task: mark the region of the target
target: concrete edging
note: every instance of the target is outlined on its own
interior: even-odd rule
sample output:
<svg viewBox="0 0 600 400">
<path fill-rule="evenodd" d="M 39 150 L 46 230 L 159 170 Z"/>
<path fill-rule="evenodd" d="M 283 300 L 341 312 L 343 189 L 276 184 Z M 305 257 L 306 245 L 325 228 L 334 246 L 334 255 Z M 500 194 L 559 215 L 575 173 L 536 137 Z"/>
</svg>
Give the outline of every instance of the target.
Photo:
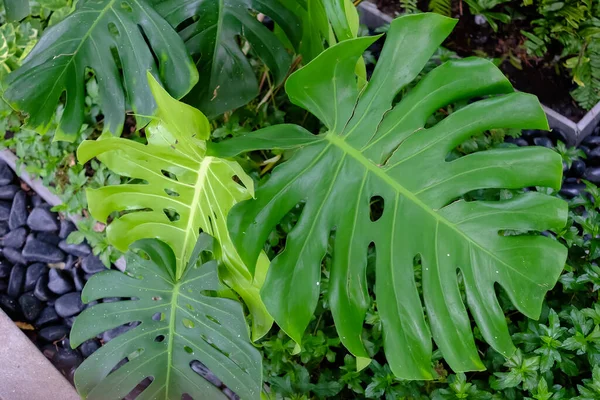
<svg viewBox="0 0 600 400">
<path fill-rule="evenodd" d="M 0 400 L 35 400 L 40 399 L 63 400 L 77 400 L 81 398 L 66 379 L 50 362 L 29 339 L 1 309 L 0 312 L 0 356 Z"/>
<path fill-rule="evenodd" d="M 550 127 L 558 129 L 567 135 L 569 147 L 579 145 L 584 138 L 592 133 L 595 127 L 600 121 L 600 102 L 577 123 L 573 122 L 568 118 L 544 105 L 542 107 L 547 116 Z M 367 1 L 362 1 L 358 6 L 360 17 L 360 22 L 370 28 L 375 29 L 383 25 L 388 24 L 394 19 L 392 17 L 380 11 L 375 4 Z"/>
</svg>

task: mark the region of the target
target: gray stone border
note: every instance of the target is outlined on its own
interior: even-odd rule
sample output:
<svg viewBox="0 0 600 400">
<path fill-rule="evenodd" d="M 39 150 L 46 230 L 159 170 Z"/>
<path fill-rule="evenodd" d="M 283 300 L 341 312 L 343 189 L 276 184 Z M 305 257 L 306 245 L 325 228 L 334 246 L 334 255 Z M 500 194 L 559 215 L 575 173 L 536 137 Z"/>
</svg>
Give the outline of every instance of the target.
<svg viewBox="0 0 600 400">
<path fill-rule="evenodd" d="M 40 399 L 59 400 L 76 400 L 80 399 L 74 388 L 14 323 L 1 309 L 0 312 L 0 364 L 0 400 L 36 400 Z"/>
<path fill-rule="evenodd" d="M 574 122 L 557 112 L 543 105 L 542 106 L 547 116 L 550 127 L 558 129 L 565 133 L 568 139 L 568 145 L 575 146 L 579 144 L 584 138 L 592 133 L 595 127 L 600 121 L 600 103 L 599 103 L 591 110 L 577 123 Z M 375 29 L 383 25 L 388 24 L 394 19 L 392 17 L 380 11 L 375 4 L 367 1 L 362 1 L 358 7 L 360 15 L 360 22 L 371 29 Z"/>
</svg>

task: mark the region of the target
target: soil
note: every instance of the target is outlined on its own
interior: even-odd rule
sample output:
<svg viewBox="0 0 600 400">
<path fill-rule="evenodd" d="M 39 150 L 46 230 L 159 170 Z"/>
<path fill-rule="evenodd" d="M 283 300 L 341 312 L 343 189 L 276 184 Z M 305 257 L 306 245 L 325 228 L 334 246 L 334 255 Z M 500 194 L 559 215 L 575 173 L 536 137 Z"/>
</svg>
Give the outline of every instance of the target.
<svg viewBox="0 0 600 400">
<path fill-rule="evenodd" d="M 511 24 L 499 24 L 498 32 L 494 32 L 489 24 L 478 25 L 474 16 L 470 14 L 469 7 L 461 1 L 453 1 L 453 17 L 460 20 L 452 33 L 443 45 L 463 57 L 474 55 L 501 59 L 500 69 L 506 74 L 516 89 L 537 95 L 542 103 L 577 123 L 585 115 L 586 111 L 578 106 L 569 93 L 576 87 L 563 68 L 559 68 L 561 63 L 557 55 L 561 53 L 561 48 L 549 48 L 548 55 L 543 58 L 537 58 L 527 55 L 523 45 L 525 40 L 520 31 L 530 29 L 529 22 L 536 17 L 532 15 L 523 15 L 519 17 L 513 17 Z M 373 0 L 384 13 L 395 17 L 403 11 L 398 0 Z M 427 10 L 427 0 L 419 0 L 419 9 Z M 518 69 L 514 64 L 520 65 Z M 513 63 L 509 62 L 512 57 Z"/>
</svg>

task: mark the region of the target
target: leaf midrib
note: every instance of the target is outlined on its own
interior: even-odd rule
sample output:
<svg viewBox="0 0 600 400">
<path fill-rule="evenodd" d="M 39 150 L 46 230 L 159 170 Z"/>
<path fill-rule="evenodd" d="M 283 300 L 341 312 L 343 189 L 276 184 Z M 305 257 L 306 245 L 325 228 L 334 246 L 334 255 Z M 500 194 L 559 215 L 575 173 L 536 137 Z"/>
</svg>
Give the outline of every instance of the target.
<svg viewBox="0 0 600 400">
<path fill-rule="evenodd" d="M 343 152 L 353 158 L 369 171 L 380 178 L 399 193 L 409 199 L 435 219 L 437 223 L 442 223 L 448 227 L 491 258 L 497 261 L 525 279 L 539 286 L 542 286 L 533 281 L 528 277 L 491 253 L 469 237 L 460 230 L 452 223 L 440 215 L 433 209 L 423 202 L 410 191 L 388 175 L 385 170 L 382 169 L 363 155 L 361 152 L 350 145 L 340 136 L 336 132 L 330 131 L 323 136 L 327 141 L 337 147 Z"/>
<path fill-rule="evenodd" d="M 194 188 L 194 194 L 191 203 L 189 204 L 190 210 L 190 214 L 186 225 L 182 249 L 182 253 L 179 258 L 182 263 L 185 259 L 185 255 L 188 250 L 188 243 L 190 238 L 194 233 L 194 222 L 196 214 L 199 208 L 198 204 L 199 202 L 201 193 L 207 179 L 208 172 L 210 171 L 209 167 L 212 161 L 212 157 L 208 156 L 201 161 L 198 171 L 198 176 Z M 180 279 L 183 274 L 183 264 L 180 264 L 177 269 L 177 279 Z"/>
<path fill-rule="evenodd" d="M 167 373 L 165 383 L 165 400 L 169 400 L 170 378 L 171 371 L 173 363 L 173 348 L 176 317 L 177 306 L 178 302 L 179 289 L 181 284 L 182 283 L 178 282 L 173 285 L 173 294 L 171 300 L 171 304 L 169 320 L 169 340 L 167 350 L 168 359 L 167 362 Z"/>
</svg>

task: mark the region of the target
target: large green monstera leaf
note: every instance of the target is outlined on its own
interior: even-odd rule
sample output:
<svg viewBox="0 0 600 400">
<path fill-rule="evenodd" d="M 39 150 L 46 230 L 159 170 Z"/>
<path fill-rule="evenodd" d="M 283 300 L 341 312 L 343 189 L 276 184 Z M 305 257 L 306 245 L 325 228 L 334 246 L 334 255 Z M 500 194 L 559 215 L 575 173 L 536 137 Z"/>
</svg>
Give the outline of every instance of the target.
<svg viewBox="0 0 600 400">
<path fill-rule="evenodd" d="M 179 31 L 190 53 L 194 58 L 200 74 L 200 80 L 194 89 L 186 98 L 186 102 L 197 107 L 208 116 L 212 117 L 245 104 L 258 95 L 258 81 L 251 65 L 239 44 L 239 37 L 243 37 L 251 46 L 254 52 L 265 64 L 273 75 L 275 84 L 280 84 L 288 72 L 291 62 L 291 57 L 280 40 L 257 19 L 256 13 L 262 13 L 273 19 L 283 30 L 292 44 L 296 47 L 300 41 L 302 31 L 299 20 L 294 13 L 277 0 L 152 0 L 157 11 L 174 27 L 186 26 Z"/>
<path fill-rule="evenodd" d="M 216 237 L 221 245 L 224 268 L 221 274 L 222 279 L 243 298 L 253 317 L 253 337 L 257 339 L 265 334 L 271 327 L 272 321 L 261 300 L 259 292 L 269 264 L 268 258 L 262 253 L 256 266 L 258 273 L 253 277 L 239 256 L 229 237 L 226 222 L 227 213 L 237 202 L 251 198 L 253 194 L 253 182 L 237 163 L 223 159 L 205 156 L 206 142 L 211 134 L 208 120 L 201 112 L 172 98 L 152 76 L 147 75 L 157 105 L 156 118 L 146 127 L 147 145 L 109 135 L 96 141 L 83 141 L 78 150 L 78 158 L 83 164 L 95 156 L 115 173 L 144 181 L 86 190 L 90 213 L 97 219 L 105 222 L 113 212 L 131 211 L 115 219 L 109 226 L 107 232 L 109 240 L 120 250 L 126 251 L 130 244 L 141 238 L 158 238 L 173 247 L 177 263 L 178 279 L 201 231 Z"/>
<path fill-rule="evenodd" d="M 65 106 L 55 137 L 62 140 L 74 140 L 84 121 L 85 91 L 85 80 L 88 69 L 92 69 L 98 82 L 100 103 L 104 116 L 104 129 L 115 134 L 121 133 L 127 108 L 143 115 L 151 115 L 154 110 L 154 104 L 146 78 L 146 71 L 150 70 L 154 76 L 160 79 L 171 94 L 178 98 L 186 94 L 198 79 L 198 73 L 181 39 L 165 20 L 144 0 L 86 0 L 81 2 L 76 11 L 58 24 L 47 29 L 38 43 L 25 60 L 21 68 L 7 76 L 3 85 L 6 89 L 3 97 L 13 107 L 29 114 L 28 125 L 41 132 L 45 132 L 52 121 L 62 94 L 66 93 Z"/>
<path fill-rule="evenodd" d="M 504 231 L 539 231 L 562 228 L 567 219 L 567 205 L 561 200 L 532 191 L 501 202 L 456 200 L 469 191 L 487 188 L 560 187 L 562 166 L 560 156 L 547 148 L 502 148 L 468 155 L 450 162 L 445 160 L 450 151 L 471 136 L 493 128 L 547 129 L 547 121 L 536 97 L 515 91 L 499 70 L 488 61 L 472 58 L 445 63 L 428 74 L 394 106 L 395 95 L 413 80 L 454 26 L 456 21 L 432 13 L 400 17 L 391 24 L 380 60 L 368 85 L 359 93 L 354 72 L 356 61 L 376 37 L 351 39 L 332 47 L 289 78 L 285 87 L 291 100 L 319 117 L 329 131 L 317 136 L 288 125 L 274 127 L 217 145 L 209 151 L 224 156 L 263 147 L 299 148 L 292 158 L 276 168 L 268 181 L 257 190 L 255 199 L 240 203 L 231 210 L 228 222 L 231 236 L 246 265 L 252 265 L 272 229 L 296 204 L 305 203 L 297 224 L 289 234 L 284 251 L 273 260 L 261 295 L 275 321 L 298 343 L 310 321 L 320 294 L 321 266 L 330 234 L 334 233 L 332 261 L 328 288 L 329 302 L 341 341 L 358 359 L 359 368 L 367 364 L 370 356 L 361 339 L 364 318 L 370 303 L 366 274 L 368 248 L 373 244 L 376 255 L 375 301 L 384 330 L 384 349 L 391 368 L 398 377 L 408 379 L 432 379 L 432 338 L 451 368 L 458 371 L 484 370 L 474 341 L 470 319 L 459 288 L 460 274 L 470 312 L 486 342 L 506 357 L 515 351 L 495 290 L 496 283 L 503 288 L 517 309 L 528 317 L 538 318 L 545 293 L 554 286 L 564 265 L 567 250 L 556 241 L 540 235 L 510 235 Z M 475 101 L 428 128 L 425 122 L 437 109 L 466 98 Z M 377 199 L 384 204 L 381 216 L 371 213 L 370 204 Z M 419 255 L 423 278 L 416 282 L 414 266 Z"/>
<path fill-rule="evenodd" d="M 6 17 L 6 19 L 10 21 L 17 21 L 22 19 L 29 15 L 30 11 L 29 0 L 3 0 Z"/>
<path fill-rule="evenodd" d="M 185 393 L 194 398 L 227 399 L 221 390 L 192 370 L 194 364 L 202 363 L 228 387 L 244 399 L 259 399 L 261 391 L 262 359 L 260 352 L 250 343 L 241 305 L 234 300 L 210 296 L 209 292 L 221 289 L 215 260 L 199 263 L 201 252 L 212 251 L 212 237 L 203 234 L 189 259 L 188 265 L 180 279 L 176 275 L 176 259 L 169 245 L 155 239 L 144 239 L 133 244 L 131 249 L 143 254 L 127 253 L 127 273 L 111 270 L 95 275 L 87 283 L 82 294 L 83 301 L 87 303 L 109 297 L 130 298 L 122 301 L 96 304 L 83 312 L 75 321 L 69 338 L 73 348 L 105 331 L 125 324 L 140 323 L 134 328 L 110 341 L 81 364 L 75 375 L 76 386 L 83 399 L 122 399 L 147 377 L 152 381 L 136 399 L 180 400 Z M 123 360 L 128 361 L 112 372 L 113 368 Z"/>
</svg>

